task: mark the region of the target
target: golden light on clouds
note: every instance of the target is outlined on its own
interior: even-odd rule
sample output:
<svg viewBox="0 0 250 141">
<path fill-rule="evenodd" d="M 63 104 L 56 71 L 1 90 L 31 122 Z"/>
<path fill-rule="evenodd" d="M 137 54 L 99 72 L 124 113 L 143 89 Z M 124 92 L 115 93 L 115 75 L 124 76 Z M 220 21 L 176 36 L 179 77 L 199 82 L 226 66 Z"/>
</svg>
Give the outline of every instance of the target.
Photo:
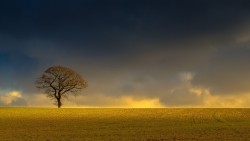
<svg viewBox="0 0 250 141">
<path fill-rule="evenodd" d="M 94 108 L 92 107 L 98 108 L 102 107 L 107 108 L 164 108 L 165 106 L 160 102 L 159 98 L 145 98 L 147 97 L 139 98 L 135 98 L 131 96 L 112 97 L 103 95 L 95 95 L 89 96 L 91 95 L 87 96 L 80 96 L 75 99 L 76 98 L 72 98 L 72 101 L 65 101 L 65 103 L 68 104 L 64 106 L 73 107 L 85 107 Z M 74 99 L 76 100 L 74 103 Z"/>
<path fill-rule="evenodd" d="M 12 91 L 8 92 L 4 92 L 6 93 L 4 95 L 0 95 L 0 102 L 6 105 L 10 104 L 18 99 L 22 98 L 21 92 L 17 91 Z"/>
<path fill-rule="evenodd" d="M 250 105 L 249 100 L 250 102 L 250 95 L 248 94 L 243 94 L 245 95 L 233 96 L 220 96 L 206 95 L 206 97 L 204 99 L 203 105 L 200 105 L 200 107 L 217 108 L 240 108 L 249 107 Z"/>
<path fill-rule="evenodd" d="M 134 97 L 130 95 L 126 96 L 108 96 L 104 94 L 99 94 L 87 95 L 75 97 L 70 97 L 69 100 L 64 100 L 65 104 L 64 107 L 71 108 L 130 108 L 239 108 L 250 107 L 250 94 L 248 93 L 236 95 L 212 95 L 208 89 L 199 88 L 191 87 L 187 87 L 189 94 L 187 96 L 191 97 L 191 102 L 187 104 L 179 104 L 173 105 L 163 104 L 160 98 L 140 97 Z M 25 102 L 26 106 L 45 107 L 54 107 L 53 102 L 48 99 L 44 94 L 35 94 L 31 96 L 27 97 L 23 95 L 20 91 L 11 91 L 6 93 L 0 97 L 0 105 L 10 105 L 21 100 Z M 172 99 L 174 102 L 179 101 L 175 99 Z M 182 99 L 187 99 L 187 97 L 182 97 Z M 200 101 L 198 103 L 194 101 Z"/>
<path fill-rule="evenodd" d="M 133 97 L 124 97 L 120 98 L 120 100 L 122 104 L 118 107 L 122 107 L 137 108 L 159 108 L 166 107 L 164 106 L 160 103 L 159 98 L 155 98 L 149 99 L 151 98 L 134 99 Z"/>
</svg>

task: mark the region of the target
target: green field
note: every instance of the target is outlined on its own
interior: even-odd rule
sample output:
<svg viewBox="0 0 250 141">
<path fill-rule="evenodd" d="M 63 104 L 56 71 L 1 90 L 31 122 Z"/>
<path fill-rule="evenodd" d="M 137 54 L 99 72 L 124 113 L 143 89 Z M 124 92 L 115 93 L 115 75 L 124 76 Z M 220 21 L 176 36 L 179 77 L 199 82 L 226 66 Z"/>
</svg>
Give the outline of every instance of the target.
<svg viewBox="0 0 250 141">
<path fill-rule="evenodd" d="M 33 140 L 51 141 L 58 140 L 70 140 L 74 141 L 78 140 L 85 141 L 96 141 L 100 140 L 109 141 L 134 140 L 143 141 L 157 141 L 180 140 L 219 140 L 233 140 L 237 141 L 244 140 L 250 140 L 250 109 L 167 109 L 100 109 L 84 109 L 78 108 L 73 109 L 67 108 L 62 109 L 50 108 L 0 108 L 0 140 L 24 140 L 28 141 Z"/>
</svg>

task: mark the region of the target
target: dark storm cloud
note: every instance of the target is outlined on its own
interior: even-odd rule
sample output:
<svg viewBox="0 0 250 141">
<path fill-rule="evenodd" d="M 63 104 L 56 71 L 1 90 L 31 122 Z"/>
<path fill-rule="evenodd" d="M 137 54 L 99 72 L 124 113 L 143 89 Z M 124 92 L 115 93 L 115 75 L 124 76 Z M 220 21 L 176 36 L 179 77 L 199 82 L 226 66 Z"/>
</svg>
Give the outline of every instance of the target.
<svg viewBox="0 0 250 141">
<path fill-rule="evenodd" d="M 249 67 L 248 63 L 250 59 L 249 53 L 250 55 L 250 48 L 230 47 L 226 49 L 221 49 L 217 55 L 212 58 L 211 62 L 198 71 L 194 81 L 195 84 L 199 85 L 199 84 L 209 88 L 210 86 L 212 94 L 237 94 L 246 93 L 250 91 L 249 87 L 250 79 L 250 74 L 249 69 L 250 71 L 250 65 Z"/>
<path fill-rule="evenodd" d="M 96 40 L 106 43 L 115 43 L 117 38 L 123 41 L 137 39 L 141 40 L 174 39 L 177 37 L 186 37 L 192 33 L 192 36 L 206 33 L 222 31 L 238 24 L 248 16 L 249 10 L 247 1 L 242 1 L 235 3 L 235 1 L 155 1 L 81 1 L 77 0 L 71 1 L 47 1 L 31 1 L 28 0 L 24 1 L 5 1 L 1 2 L 1 31 L 17 38 L 31 38 L 36 37 L 62 41 L 71 43 L 75 41 L 92 41 L 88 44 L 94 44 Z M 106 47 L 106 44 L 101 45 Z"/>
<path fill-rule="evenodd" d="M 22 90 L 25 96 L 35 92 L 33 82 L 43 70 L 52 65 L 59 64 L 71 67 L 82 74 L 89 81 L 90 86 L 85 93 L 108 95 L 115 97 L 124 96 L 159 98 L 162 103 L 169 105 L 195 105 L 203 103 L 203 98 L 193 94 L 190 89 L 209 89 L 212 95 L 239 95 L 250 91 L 246 84 L 250 83 L 248 78 L 250 67 L 248 67 L 249 53 L 250 29 L 249 25 L 250 2 L 243 0 L 239 1 L 233 0 L 211 1 L 187 0 L 135 0 L 115 0 L 111 1 L 91 0 L 82 1 L 78 0 L 67 1 L 61 0 L 26 0 L 22 1 L 16 0 L 0 1 L 0 60 L 1 84 L 1 89 L 13 89 Z M 194 74 L 187 84 L 181 80 L 180 74 Z"/>
<path fill-rule="evenodd" d="M 37 69 L 38 61 L 23 54 L 18 52 L 10 52 L 12 53 L 4 52 L 0 52 L 0 73 L 1 81 L 0 83 L 1 87 L 4 87 L 8 89 L 21 89 L 24 87 L 23 82 L 26 80 L 35 79 L 31 77 L 33 73 L 33 71 Z"/>
</svg>

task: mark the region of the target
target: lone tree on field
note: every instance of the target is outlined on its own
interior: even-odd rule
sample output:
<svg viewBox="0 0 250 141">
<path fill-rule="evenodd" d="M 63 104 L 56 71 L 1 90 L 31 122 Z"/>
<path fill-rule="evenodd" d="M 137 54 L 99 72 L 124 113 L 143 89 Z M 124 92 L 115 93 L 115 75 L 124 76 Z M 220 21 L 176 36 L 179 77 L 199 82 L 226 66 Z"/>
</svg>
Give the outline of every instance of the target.
<svg viewBox="0 0 250 141">
<path fill-rule="evenodd" d="M 39 89 L 43 89 L 48 98 L 52 98 L 50 99 L 55 100 L 55 104 L 60 108 L 62 105 L 61 99 L 63 98 L 67 98 L 70 94 L 77 95 L 80 90 L 87 87 L 87 83 L 78 73 L 71 69 L 67 67 L 59 66 L 53 66 L 44 71 L 44 72 L 36 81 L 35 83 L 37 88 Z"/>
</svg>

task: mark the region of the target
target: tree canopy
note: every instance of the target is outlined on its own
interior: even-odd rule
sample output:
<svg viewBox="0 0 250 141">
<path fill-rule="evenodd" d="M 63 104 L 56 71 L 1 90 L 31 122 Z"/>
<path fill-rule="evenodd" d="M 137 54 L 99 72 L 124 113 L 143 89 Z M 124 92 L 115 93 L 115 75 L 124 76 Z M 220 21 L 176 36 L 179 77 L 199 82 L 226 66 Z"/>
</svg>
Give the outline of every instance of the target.
<svg viewBox="0 0 250 141">
<path fill-rule="evenodd" d="M 35 83 L 37 88 L 40 89 L 44 90 L 44 93 L 47 94 L 47 97 L 51 98 L 53 101 L 54 99 L 59 109 L 62 105 L 62 103 L 61 99 L 64 98 L 68 98 L 68 97 L 70 94 L 77 95 L 80 90 L 87 87 L 87 83 L 82 77 L 82 76 L 73 70 L 67 67 L 59 66 L 53 66 L 51 67 L 50 67 L 46 70 L 44 72 L 36 81 Z"/>
</svg>

